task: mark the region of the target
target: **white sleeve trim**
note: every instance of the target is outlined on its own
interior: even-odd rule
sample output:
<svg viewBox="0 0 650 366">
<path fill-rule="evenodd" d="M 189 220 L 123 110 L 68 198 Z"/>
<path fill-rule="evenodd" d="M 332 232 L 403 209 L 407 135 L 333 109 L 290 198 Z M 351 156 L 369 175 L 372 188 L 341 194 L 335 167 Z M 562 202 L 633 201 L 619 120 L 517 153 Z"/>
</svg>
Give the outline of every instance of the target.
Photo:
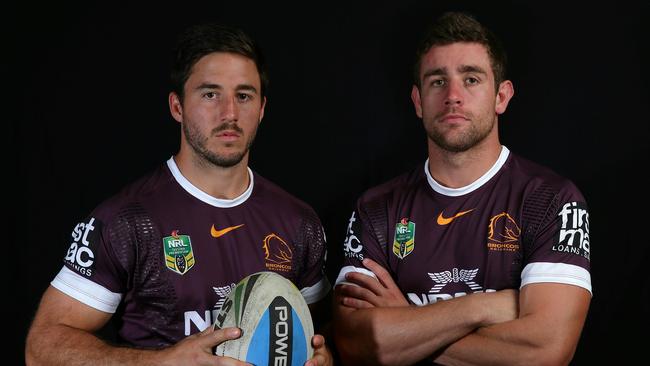
<svg viewBox="0 0 650 366">
<path fill-rule="evenodd" d="M 64 266 L 51 283 L 52 286 L 69 296 L 89 306 L 101 311 L 114 314 L 122 298 L 122 294 L 112 292 L 102 286 L 83 277 Z"/>
<path fill-rule="evenodd" d="M 377 276 L 371 271 L 365 268 L 363 268 L 352 266 L 344 266 L 341 270 L 336 280 L 335 285 L 335 286 L 340 284 L 357 285 L 346 281 L 346 277 L 345 279 L 346 274 L 352 272 L 356 272 L 364 274 L 372 277 L 377 278 Z"/>
<path fill-rule="evenodd" d="M 305 300 L 307 304 L 312 304 L 317 302 L 325 297 L 329 291 L 331 286 L 326 276 L 323 276 L 320 281 L 315 284 L 315 285 L 302 288 L 300 291 Z"/>
<path fill-rule="evenodd" d="M 548 282 L 569 284 L 581 287 L 586 289 L 593 295 L 592 290 L 590 273 L 585 269 L 576 265 L 561 263 L 537 262 L 527 264 L 521 274 L 521 288 L 528 284 Z"/>
</svg>

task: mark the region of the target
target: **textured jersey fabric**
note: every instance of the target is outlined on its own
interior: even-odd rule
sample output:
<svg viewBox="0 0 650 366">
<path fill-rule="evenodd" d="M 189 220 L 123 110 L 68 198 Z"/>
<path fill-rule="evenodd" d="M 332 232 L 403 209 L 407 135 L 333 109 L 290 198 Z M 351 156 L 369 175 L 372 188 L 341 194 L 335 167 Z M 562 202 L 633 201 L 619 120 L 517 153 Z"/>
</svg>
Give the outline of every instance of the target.
<svg viewBox="0 0 650 366">
<path fill-rule="evenodd" d="M 172 344 L 211 325 L 225 298 L 237 282 L 247 275 L 261 271 L 274 271 L 289 279 L 300 289 L 308 303 L 316 302 L 325 296 L 330 288 L 323 271 L 326 246 L 321 223 L 311 208 L 249 169 L 250 185 L 241 196 L 231 200 L 216 199 L 201 191 L 184 178 L 172 158 L 167 163 L 100 205 L 73 229 L 71 245 L 64 259 L 64 266 L 51 285 L 88 305 L 105 312 L 120 312 L 119 336 L 128 344 L 143 347 L 157 347 Z"/>
<path fill-rule="evenodd" d="M 360 262 L 365 258 L 373 259 L 388 270 L 410 303 L 422 305 L 471 293 L 507 289 L 517 289 L 531 283 L 546 282 L 564 283 L 582 287 L 591 292 L 590 263 L 589 219 L 585 199 L 572 183 L 543 167 L 510 153 L 504 146 L 498 160 L 490 170 L 469 186 L 453 189 L 442 186 L 430 176 L 427 161 L 424 166 L 367 191 L 359 200 L 350 220 L 344 246 L 344 263 L 336 282 L 344 282 L 346 272 L 355 271 L 370 274 Z"/>
</svg>

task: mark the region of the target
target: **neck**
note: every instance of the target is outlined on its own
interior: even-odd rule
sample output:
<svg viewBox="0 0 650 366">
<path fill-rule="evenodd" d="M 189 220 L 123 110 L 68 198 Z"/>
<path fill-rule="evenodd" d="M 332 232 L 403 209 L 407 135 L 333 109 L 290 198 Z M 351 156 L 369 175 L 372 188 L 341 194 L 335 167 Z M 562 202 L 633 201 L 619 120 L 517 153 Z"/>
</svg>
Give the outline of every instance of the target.
<svg viewBox="0 0 650 366">
<path fill-rule="evenodd" d="M 501 152 L 502 147 L 498 139 L 488 137 L 482 142 L 468 150 L 463 152 L 450 152 L 442 149 L 430 140 L 428 142 L 429 171 L 432 177 L 439 183 L 444 186 L 451 188 L 459 188 L 464 187 L 472 183 L 485 174 L 496 162 Z"/>
<path fill-rule="evenodd" d="M 237 164 L 231 167 L 219 167 L 201 158 L 195 154 L 186 154 L 182 151 L 173 157 L 179 169 L 185 178 L 202 191 L 213 197 L 220 199 L 234 199 L 244 193 L 248 187 L 250 180 L 247 167 L 248 158 L 248 154 Z"/>
</svg>

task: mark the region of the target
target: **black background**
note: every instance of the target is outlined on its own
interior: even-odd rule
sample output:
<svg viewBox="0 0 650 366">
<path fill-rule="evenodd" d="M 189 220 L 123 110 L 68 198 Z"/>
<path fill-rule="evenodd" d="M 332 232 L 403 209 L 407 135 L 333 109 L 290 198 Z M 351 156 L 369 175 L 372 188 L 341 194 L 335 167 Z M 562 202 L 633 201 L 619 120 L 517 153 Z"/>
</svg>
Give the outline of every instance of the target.
<svg viewBox="0 0 650 366">
<path fill-rule="evenodd" d="M 2 26 L 3 47 L 4 117 L 10 121 L 10 137 L 6 151 L 9 162 L 5 206 L 10 212 L 6 229 L 11 235 L 3 253 L 9 270 L 8 316 L 16 346 L 9 348 L 9 359 L 22 363 L 25 334 L 42 293 L 61 267 L 72 227 L 95 206 L 131 181 L 158 166 L 178 150 L 179 126 L 170 116 L 167 104 L 169 57 L 174 36 L 187 25 L 212 20 L 241 27 L 259 41 L 268 59 L 271 81 L 266 114 L 251 154 L 250 167 L 313 206 L 321 217 L 330 243 L 328 274 L 333 281 L 341 255 L 341 245 L 354 200 L 364 190 L 420 164 L 426 157 L 426 137 L 409 99 L 414 46 L 425 23 L 445 10 L 469 10 L 501 37 L 510 56 L 509 76 L 515 86 L 515 97 L 500 121 L 501 141 L 514 152 L 544 165 L 573 180 L 581 188 L 590 206 L 593 301 L 573 364 L 623 363 L 646 358 L 647 328 L 650 309 L 647 264 L 650 250 L 646 231 L 649 105 L 648 6 L 620 0 L 607 5 L 573 4 L 567 1 L 524 4 L 514 1 L 416 1 L 285 5 L 242 2 L 235 4 L 216 2 L 132 5 L 105 2 L 93 5 L 5 5 Z"/>
</svg>

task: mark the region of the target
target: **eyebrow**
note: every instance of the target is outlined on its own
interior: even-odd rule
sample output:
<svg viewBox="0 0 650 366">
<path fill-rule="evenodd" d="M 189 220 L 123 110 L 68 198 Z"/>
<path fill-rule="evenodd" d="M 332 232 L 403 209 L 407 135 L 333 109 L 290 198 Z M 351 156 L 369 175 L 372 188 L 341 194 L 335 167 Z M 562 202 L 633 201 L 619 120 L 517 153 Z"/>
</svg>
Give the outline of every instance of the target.
<svg viewBox="0 0 650 366">
<path fill-rule="evenodd" d="M 479 73 L 487 75 L 487 72 L 482 68 L 478 66 L 474 65 L 461 65 L 456 69 L 460 73 Z M 447 75 L 448 71 L 446 67 L 440 67 L 442 68 L 437 68 L 426 71 L 423 76 L 423 80 L 431 76 L 438 76 Z"/>
<path fill-rule="evenodd" d="M 474 65 L 461 65 L 457 70 L 461 73 L 471 73 L 469 72 L 476 73 L 487 74 L 487 72 L 482 68 L 478 66 Z"/>
<path fill-rule="evenodd" d="M 209 89 L 223 90 L 223 87 L 219 84 L 207 83 L 203 83 L 196 87 L 196 90 Z M 256 94 L 258 93 L 256 88 L 253 86 L 249 84 L 240 84 L 236 86 L 235 90 L 240 91 L 248 91 L 252 92 Z"/>
<path fill-rule="evenodd" d="M 427 79 L 428 77 L 433 76 L 446 75 L 447 73 L 447 69 L 445 68 L 438 68 L 434 69 L 431 69 L 426 71 L 423 76 L 423 79 Z"/>
</svg>

